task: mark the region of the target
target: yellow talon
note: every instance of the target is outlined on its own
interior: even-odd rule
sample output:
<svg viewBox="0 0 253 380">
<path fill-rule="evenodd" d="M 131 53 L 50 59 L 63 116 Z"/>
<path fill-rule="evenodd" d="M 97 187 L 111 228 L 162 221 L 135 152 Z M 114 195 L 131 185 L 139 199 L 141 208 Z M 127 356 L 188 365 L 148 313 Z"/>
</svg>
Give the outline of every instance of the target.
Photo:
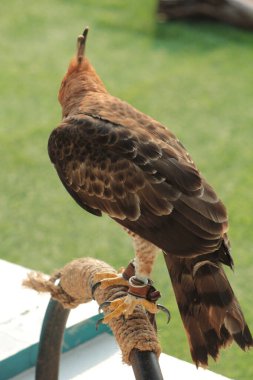
<svg viewBox="0 0 253 380">
<path fill-rule="evenodd" d="M 95 283 L 100 282 L 100 285 L 102 289 L 104 289 L 110 286 L 129 286 L 129 282 L 126 280 L 120 275 L 116 273 L 105 272 L 103 273 L 98 273 L 94 276 L 93 280 Z"/>
<path fill-rule="evenodd" d="M 118 276 L 118 274 L 117 273 L 109 272 L 102 272 L 98 273 L 94 275 L 94 279 L 93 280 L 98 282 L 99 281 L 100 281 L 106 278 L 117 278 Z"/>
<path fill-rule="evenodd" d="M 129 294 L 125 297 L 123 297 L 119 299 L 117 299 L 111 302 L 109 306 L 108 305 L 109 312 L 104 318 L 103 323 L 107 323 L 113 319 L 113 318 L 117 318 L 121 316 L 122 315 L 127 318 L 133 313 L 136 306 L 141 306 L 147 311 L 152 314 L 156 314 L 158 312 L 158 308 L 157 307 L 154 303 L 147 300 L 143 298 L 136 297 L 132 295 Z"/>
</svg>

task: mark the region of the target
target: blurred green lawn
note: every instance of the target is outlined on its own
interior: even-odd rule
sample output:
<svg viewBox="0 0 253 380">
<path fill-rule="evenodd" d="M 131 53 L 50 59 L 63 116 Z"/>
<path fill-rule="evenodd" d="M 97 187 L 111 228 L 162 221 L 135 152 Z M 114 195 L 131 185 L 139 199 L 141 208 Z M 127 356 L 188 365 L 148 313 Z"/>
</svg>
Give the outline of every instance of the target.
<svg viewBox="0 0 253 380">
<path fill-rule="evenodd" d="M 188 149 L 207 179 L 216 189 L 228 208 L 230 217 L 230 235 L 236 267 L 235 274 L 229 274 L 234 289 L 241 303 L 248 321 L 253 330 L 252 287 L 253 261 L 253 192 L 253 154 L 252 150 L 253 134 L 252 122 L 253 118 L 253 34 L 224 25 L 209 23 L 183 23 L 157 24 L 155 17 L 156 2 L 152 0 L 131 1 L 103 0 L 70 1 L 62 0 L 45 0 L 41 2 L 14 0 L 0 3 L 1 22 L 0 27 L 0 92 L 1 106 L 0 119 L 1 165 L 0 178 L 1 196 L 0 200 L 1 258 L 43 271 L 50 272 L 76 257 L 91 256 L 105 260 L 117 268 L 127 263 L 133 252 L 129 238 L 108 218 L 97 218 L 85 212 L 73 202 L 60 183 L 47 155 L 47 142 L 50 132 L 61 120 L 61 112 L 57 100 L 57 92 L 68 63 L 75 50 L 76 38 L 86 24 L 90 26 L 87 54 L 112 94 L 122 98 L 165 124 L 175 132 Z M 191 361 L 185 337 L 166 270 L 161 256 L 158 260 L 154 275 L 157 288 L 161 289 L 163 295 L 162 302 L 170 308 L 172 315 L 172 322 L 167 326 L 163 316 L 158 316 L 159 332 L 164 352 Z M 234 379 L 248 380 L 253 378 L 253 352 L 245 354 L 234 346 L 222 354 L 219 363 L 211 363 L 210 369 Z"/>
</svg>

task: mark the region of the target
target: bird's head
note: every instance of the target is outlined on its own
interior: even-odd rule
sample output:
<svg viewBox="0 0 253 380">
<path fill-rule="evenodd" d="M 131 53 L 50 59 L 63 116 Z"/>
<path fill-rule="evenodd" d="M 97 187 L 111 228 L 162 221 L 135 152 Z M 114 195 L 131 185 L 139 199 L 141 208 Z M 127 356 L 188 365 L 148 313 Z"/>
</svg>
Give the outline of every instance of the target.
<svg viewBox="0 0 253 380">
<path fill-rule="evenodd" d="M 62 81 L 58 96 L 59 101 L 62 106 L 64 116 L 69 113 L 69 108 L 76 106 L 78 101 L 80 102 L 88 92 L 107 92 L 103 83 L 90 63 L 85 55 L 85 50 L 88 32 L 89 30 L 87 26 L 84 30 L 83 34 L 78 36 L 77 41 L 77 49 L 76 54 L 71 60 L 67 71 Z M 68 110 L 66 113 L 63 108 L 67 108 Z"/>
</svg>

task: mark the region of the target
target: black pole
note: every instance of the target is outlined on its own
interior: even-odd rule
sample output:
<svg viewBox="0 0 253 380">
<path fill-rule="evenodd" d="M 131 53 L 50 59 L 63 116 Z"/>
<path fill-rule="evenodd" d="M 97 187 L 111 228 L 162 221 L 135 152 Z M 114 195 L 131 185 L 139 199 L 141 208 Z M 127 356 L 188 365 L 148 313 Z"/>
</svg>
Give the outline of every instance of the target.
<svg viewBox="0 0 253 380">
<path fill-rule="evenodd" d="M 58 301 L 51 299 L 48 305 L 44 319 L 41 332 L 39 346 L 36 368 L 35 380 L 58 380 L 61 349 L 66 323 L 70 310 L 68 309 L 64 309 Z M 163 380 L 163 378 L 156 354 L 154 352 L 146 351 L 140 351 L 136 349 L 133 349 L 130 356 L 130 359 L 136 380 Z"/>
<path fill-rule="evenodd" d="M 58 378 L 59 367 L 61 350 L 62 342 L 67 319 L 69 315 L 70 309 L 64 309 L 61 304 L 57 301 L 51 299 L 49 302 L 43 322 L 40 338 L 38 354 L 36 368 L 35 380 L 57 380 Z"/>
<path fill-rule="evenodd" d="M 163 376 L 159 365 L 157 357 L 155 353 L 150 351 L 142 351 L 135 349 L 133 349 L 130 356 L 130 359 L 136 380 L 163 380 Z"/>
</svg>

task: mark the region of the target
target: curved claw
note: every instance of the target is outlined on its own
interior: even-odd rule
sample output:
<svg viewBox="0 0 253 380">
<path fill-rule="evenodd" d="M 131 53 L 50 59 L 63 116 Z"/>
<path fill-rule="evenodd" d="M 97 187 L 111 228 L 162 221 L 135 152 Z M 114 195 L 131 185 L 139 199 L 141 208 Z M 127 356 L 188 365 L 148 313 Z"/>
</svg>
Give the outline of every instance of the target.
<svg viewBox="0 0 253 380">
<path fill-rule="evenodd" d="M 171 317 L 170 311 L 164 306 L 160 304 L 157 304 L 158 311 L 159 310 L 163 312 L 167 315 L 167 325 L 170 321 Z"/>
<path fill-rule="evenodd" d="M 102 309 L 105 307 L 109 306 L 111 303 L 111 301 L 107 301 L 103 302 L 100 306 L 99 305 L 98 312 L 101 313 L 104 311 Z"/>
<path fill-rule="evenodd" d="M 96 325 L 95 324 L 96 331 L 97 331 L 99 327 L 103 322 L 104 318 L 99 318 L 101 319 L 97 320 Z"/>
<path fill-rule="evenodd" d="M 94 285 L 93 284 L 91 288 L 92 298 L 95 299 L 94 292 L 95 294 L 95 291 L 98 287 L 99 286 L 101 285 L 101 281 L 98 282 L 97 281 Z"/>
</svg>

